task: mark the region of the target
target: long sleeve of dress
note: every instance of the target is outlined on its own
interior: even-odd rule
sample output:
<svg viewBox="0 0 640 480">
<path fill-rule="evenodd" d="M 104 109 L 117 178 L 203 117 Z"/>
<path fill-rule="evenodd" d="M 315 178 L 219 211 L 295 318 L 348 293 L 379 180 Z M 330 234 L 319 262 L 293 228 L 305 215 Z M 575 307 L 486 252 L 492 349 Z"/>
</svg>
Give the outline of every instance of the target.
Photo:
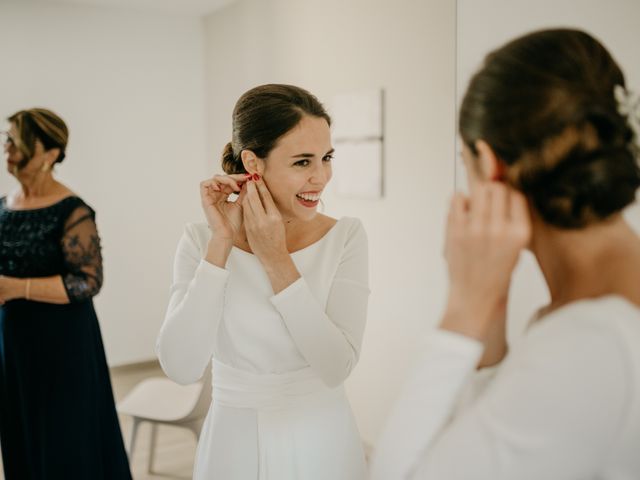
<svg viewBox="0 0 640 480">
<path fill-rule="evenodd" d="M 165 319 L 157 340 L 156 351 L 162 367 L 169 378 L 181 384 L 193 383 L 201 377 L 212 356 L 216 334 L 222 318 L 225 290 L 229 273 L 224 269 L 218 267 L 202 259 L 198 246 L 195 240 L 192 226 L 187 226 L 178 246 L 174 264 L 174 271 L 169 303 Z"/>
<path fill-rule="evenodd" d="M 461 412 L 454 414 L 460 394 L 466 388 L 482 352 L 482 345 L 474 340 L 440 329 L 429 336 L 422 358 L 395 405 L 377 445 L 372 468 L 372 480 L 522 480 L 591 478 L 626 419 L 629 398 L 630 370 L 629 349 L 621 335 L 599 318 L 551 318 L 530 333 L 517 352 L 510 353 L 494 378 L 477 399 Z"/>
<path fill-rule="evenodd" d="M 65 223 L 61 244 L 67 273 L 62 276 L 64 286 L 70 302 L 78 302 L 95 296 L 101 288 L 103 280 L 103 272 L 100 239 L 98 234 L 93 212 L 88 206 L 81 206 L 73 210 Z"/>
<path fill-rule="evenodd" d="M 368 247 L 366 234 L 360 222 L 356 222 L 350 230 L 343 254 L 332 284 L 326 306 L 319 303 L 303 278 L 299 279 L 284 290 L 271 298 L 272 303 L 280 314 L 295 344 L 311 367 L 323 380 L 328 386 L 337 386 L 345 380 L 358 361 L 366 319 L 369 293 L 368 280 Z"/>
</svg>

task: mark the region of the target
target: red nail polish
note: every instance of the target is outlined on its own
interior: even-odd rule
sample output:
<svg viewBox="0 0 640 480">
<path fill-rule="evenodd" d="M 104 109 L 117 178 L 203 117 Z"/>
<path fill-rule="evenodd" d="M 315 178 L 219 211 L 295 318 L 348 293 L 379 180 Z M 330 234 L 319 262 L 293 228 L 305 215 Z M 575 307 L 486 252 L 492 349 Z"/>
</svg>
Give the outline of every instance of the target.
<svg viewBox="0 0 640 480">
<path fill-rule="evenodd" d="M 253 180 L 255 181 L 259 181 L 260 179 L 260 175 L 258 174 L 254 174 L 253 176 Z"/>
<path fill-rule="evenodd" d="M 245 177 L 246 177 L 248 178 L 253 176 L 253 175 L 249 173 L 245 173 Z"/>
</svg>

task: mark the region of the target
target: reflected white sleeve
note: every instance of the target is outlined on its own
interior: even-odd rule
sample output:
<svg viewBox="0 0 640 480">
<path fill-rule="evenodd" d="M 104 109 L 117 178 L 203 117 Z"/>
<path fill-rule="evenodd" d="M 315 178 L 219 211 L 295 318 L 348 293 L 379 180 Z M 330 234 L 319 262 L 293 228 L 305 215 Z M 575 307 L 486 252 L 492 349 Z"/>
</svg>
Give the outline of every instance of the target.
<svg viewBox="0 0 640 480">
<path fill-rule="evenodd" d="M 591 322 L 586 318 L 579 318 L 578 323 L 555 318 L 530 333 L 517 351 L 512 351 L 482 394 L 458 415 L 452 416 L 456 398 L 480 358 L 481 347 L 469 341 L 456 347 L 441 337 L 436 348 L 431 344 L 412 379 L 404 390 L 377 448 L 372 478 L 376 480 L 514 480 L 590 478 L 597 472 L 626 419 L 631 380 L 629 358 L 622 338 L 605 322 Z"/>
<path fill-rule="evenodd" d="M 213 354 L 214 344 L 220 322 L 223 314 L 225 291 L 229 272 L 205 261 L 188 226 L 179 244 L 175 258 L 173 280 L 170 293 L 170 300 L 165 319 L 157 339 L 156 351 L 162 367 L 169 378 L 181 384 L 193 383 L 201 377 Z"/>
<path fill-rule="evenodd" d="M 284 290 L 271 298 L 272 303 L 281 315 L 294 341 L 301 353 L 326 384 L 332 387 L 341 384 L 348 376 L 358 361 L 366 321 L 369 292 L 368 283 L 368 252 L 366 235 L 361 224 L 357 222 L 350 232 L 327 300 L 326 311 L 314 296 L 303 277 L 299 279 Z"/>
</svg>

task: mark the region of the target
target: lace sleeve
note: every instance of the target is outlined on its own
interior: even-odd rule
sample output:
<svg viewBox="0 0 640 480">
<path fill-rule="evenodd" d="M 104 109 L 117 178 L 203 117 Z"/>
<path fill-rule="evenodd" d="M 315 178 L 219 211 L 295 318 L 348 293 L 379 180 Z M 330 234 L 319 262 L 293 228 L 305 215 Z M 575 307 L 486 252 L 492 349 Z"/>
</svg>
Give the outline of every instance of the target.
<svg viewBox="0 0 640 480">
<path fill-rule="evenodd" d="M 80 206 L 73 211 L 66 221 L 61 243 L 67 272 L 63 276 L 63 282 L 71 303 L 87 299 L 96 295 L 102 286 L 103 274 L 100 240 L 94 218 L 94 212 L 86 206 Z"/>
</svg>

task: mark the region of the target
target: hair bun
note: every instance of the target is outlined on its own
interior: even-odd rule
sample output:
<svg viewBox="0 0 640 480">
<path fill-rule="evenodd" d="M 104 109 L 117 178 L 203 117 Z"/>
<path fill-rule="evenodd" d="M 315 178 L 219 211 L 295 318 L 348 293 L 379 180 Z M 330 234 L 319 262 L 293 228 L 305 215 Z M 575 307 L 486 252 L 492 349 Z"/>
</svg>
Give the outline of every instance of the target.
<svg viewBox="0 0 640 480">
<path fill-rule="evenodd" d="M 471 79 L 460 108 L 459 126 L 463 140 L 473 153 L 476 140 L 485 140 L 505 165 L 505 178 L 513 186 L 527 195 L 543 220 L 559 228 L 578 228 L 606 218 L 619 211 L 635 200 L 635 190 L 640 184 L 639 168 L 636 163 L 638 152 L 631 127 L 634 116 L 633 100 L 625 88 L 624 74 L 607 49 L 595 38 L 583 31 L 570 29 L 552 29 L 533 32 L 513 40 L 488 55 L 482 67 Z"/>
<path fill-rule="evenodd" d="M 222 167 L 224 172 L 230 175 L 233 174 L 237 174 L 246 173 L 243 165 L 241 161 L 234 155 L 232 143 L 230 142 L 225 145 L 222 154 Z"/>
<path fill-rule="evenodd" d="M 545 222 L 563 228 L 581 228 L 595 221 L 602 220 L 621 210 L 635 200 L 636 191 L 640 185 L 640 171 L 633 153 L 626 147 L 614 147 L 588 152 L 575 152 L 551 170 L 540 174 L 529 182 L 523 181 L 529 185 L 522 185 L 529 195 L 535 207 Z"/>
</svg>

